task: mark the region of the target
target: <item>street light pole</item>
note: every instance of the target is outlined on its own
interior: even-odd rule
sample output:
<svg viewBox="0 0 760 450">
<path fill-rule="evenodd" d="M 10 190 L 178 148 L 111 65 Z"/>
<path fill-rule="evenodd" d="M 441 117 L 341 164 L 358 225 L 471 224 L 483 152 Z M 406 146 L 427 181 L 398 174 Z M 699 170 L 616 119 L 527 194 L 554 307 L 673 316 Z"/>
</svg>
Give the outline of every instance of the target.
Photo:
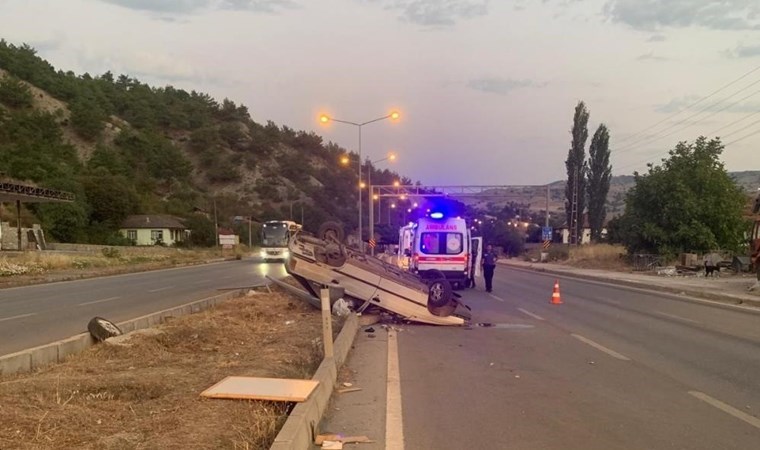
<svg viewBox="0 0 760 450">
<path fill-rule="evenodd" d="M 361 186 L 362 182 L 362 127 L 369 124 L 387 119 L 397 120 L 400 116 L 398 112 L 394 111 L 381 117 L 361 123 L 336 119 L 325 114 L 321 115 L 319 119 L 321 123 L 326 124 L 332 121 L 358 127 L 358 136 L 359 140 L 358 145 L 358 176 L 359 180 L 358 223 L 358 234 L 361 250 L 364 251 L 363 231 L 362 222 L 362 190 Z"/>
</svg>

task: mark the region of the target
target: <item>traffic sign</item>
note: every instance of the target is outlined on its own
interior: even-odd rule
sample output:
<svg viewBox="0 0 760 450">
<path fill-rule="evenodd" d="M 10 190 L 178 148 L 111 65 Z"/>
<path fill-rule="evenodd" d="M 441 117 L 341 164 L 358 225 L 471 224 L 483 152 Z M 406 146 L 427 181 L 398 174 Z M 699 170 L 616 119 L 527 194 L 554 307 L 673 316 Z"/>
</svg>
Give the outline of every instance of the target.
<svg viewBox="0 0 760 450">
<path fill-rule="evenodd" d="M 545 240 L 542 245 L 543 249 L 548 249 L 550 247 L 551 243 L 551 241 L 549 240 Z"/>
<path fill-rule="evenodd" d="M 369 245 L 371 248 L 375 248 L 376 246 L 376 241 L 374 239 L 370 239 L 369 241 Z"/>
<path fill-rule="evenodd" d="M 552 239 L 553 230 L 552 227 L 542 227 L 542 240 L 547 241 L 551 241 Z"/>
</svg>

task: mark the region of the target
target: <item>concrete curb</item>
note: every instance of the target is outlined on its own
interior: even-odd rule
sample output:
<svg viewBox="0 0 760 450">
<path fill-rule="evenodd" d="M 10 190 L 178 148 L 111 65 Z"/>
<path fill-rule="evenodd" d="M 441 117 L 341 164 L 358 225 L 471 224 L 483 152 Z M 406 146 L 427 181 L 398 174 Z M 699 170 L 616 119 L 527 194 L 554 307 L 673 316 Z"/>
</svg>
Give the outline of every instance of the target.
<svg viewBox="0 0 760 450">
<path fill-rule="evenodd" d="M 81 352 L 96 343 L 89 333 L 83 333 L 68 338 L 6 355 L 0 356 L 0 375 L 8 375 L 16 373 L 29 372 L 53 363 L 63 362 L 69 355 Z M 195 313 L 206 309 L 212 306 L 240 295 L 240 291 L 232 291 L 202 299 L 119 323 L 119 328 L 125 333 L 161 324 L 167 317 L 175 317 Z"/>
<path fill-rule="evenodd" d="M 334 344 L 334 358 L 324 358 L 311 380 L 319 381 L 319 385 L 307 400 L 296 405 L 278 434 L 269 450 L 305 450 L 311 448 L 313 442 L 316 435 L 317 427 L 328 405 L 336 382 L 338 369 L 342 366 L 353 344 L 354 339 L 359 328 L 358 316 L 351 314 L 345 322 Z"/>
<path fill-rule="evenodd" d="M 687 289 L 676 287 L 670 287 L 629 280 L 624 280 L 594 275 L 576 273 L 569 271 L 552 269 L 543 267 L 517 265 L 506 262 L 502 265 L 515 269 L 530 271 L 574 278 L 590 280 L 636 288 L 664 292 L 681 296 L 685 295 L 708 300 L 732 304 L 760 307 L 760 298 L 756 300 L 729 294 L 722 294 L 692 289 Z"/>
</svg>

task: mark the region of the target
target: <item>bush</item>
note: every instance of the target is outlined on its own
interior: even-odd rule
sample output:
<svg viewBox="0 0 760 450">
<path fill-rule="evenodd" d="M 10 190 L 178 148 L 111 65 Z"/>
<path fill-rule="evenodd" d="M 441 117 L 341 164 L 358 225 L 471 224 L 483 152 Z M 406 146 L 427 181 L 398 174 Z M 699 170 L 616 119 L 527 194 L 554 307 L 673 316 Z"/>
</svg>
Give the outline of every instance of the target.
<svg viewBox="0 0 760 450">
<path fill-rule="evenodd" d="M 12 108 L 20 108 L 32 106 L 33 98 L 32 92 L 28 86 L 17 78 L 8 76 L 0 80 L 0 103 L 3 103 Z"/>
</svg>

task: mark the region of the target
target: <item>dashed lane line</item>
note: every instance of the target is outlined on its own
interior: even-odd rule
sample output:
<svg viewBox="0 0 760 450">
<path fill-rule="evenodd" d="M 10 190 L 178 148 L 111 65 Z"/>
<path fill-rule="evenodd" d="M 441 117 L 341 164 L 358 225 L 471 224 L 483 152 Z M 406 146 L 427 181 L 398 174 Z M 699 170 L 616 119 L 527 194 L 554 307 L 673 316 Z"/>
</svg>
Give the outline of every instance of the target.
<svg viewBox="0 0 760 450">
<path fill-rule="evenodd" d="M 505 300 L 499 297 L 489 293 L 488 295 L 492 298 L 493 298 L 501 302 L 505 302 Z"/>
<path fill-rule="evenodd" d="M 165 286 L 167 287 L 157 288 L 159 289 L 148 290 L 147 292 L 151 293 L 158 292 L 171 289 L 175 287 L 176 286 Z"/>
<path fill-rule="evenodd" d="M 387 387 L 386 425 L 385 448 L 389 449 L 400 450 L 404 450 L 403 424 L 402 411 L 402 403 L 400 385 L 400 377 L 397 335 L 395 331 L 389 330 L 388 335 Z"/>
<path fill-rule="evenodd" d="M 36 313 L 27 313 L 29 314 L 25 314 L 8 317 L 4 318 L 0 318 L 0 322 L 8 321 L 12 320 L 17 319 L 28 317 L 36 315 Z"/>
<path fill-rule="evenodd" d="M 77 305 L 79 306 L 83 306 L 95 304 L 108 302 L 122 298 L 118 296 L 113 296 L 115 297 L 111 297 L 103 299 L 87 302 L 81 303 Z"/>
<path fill-rule="evenodd" d="M 577 334 L 571 334 L 572 336 L 581 341 L 617 359 L 629 362 L 630 358 L 629 358 L 594 341 Z"/>
<path fill-rule="evenodd" d="M 518 308 L 519 311 L 535 319 L 540 320 L 545 320 L 544 318 L 538 315 L 528 311 L 522 308 Z"/>
<path fill-rule="evenodd" d="M 729 405 L 708 395 L 698 391 L 689 391 L 688 393 L 694 397 L 707 403 L 714 407 L 719 409 L 724 412 L 757 428 L 760 429 L 760 419 L 757 418 Z"/>
<path fill-rule="evenodd" d="M 664 312 L 658 311 L 652 311 L 656 314 L 678 320 L 697 324 L 700 324 L 701 322 L 676 315 L 670 314 Z"/>
</svg>

